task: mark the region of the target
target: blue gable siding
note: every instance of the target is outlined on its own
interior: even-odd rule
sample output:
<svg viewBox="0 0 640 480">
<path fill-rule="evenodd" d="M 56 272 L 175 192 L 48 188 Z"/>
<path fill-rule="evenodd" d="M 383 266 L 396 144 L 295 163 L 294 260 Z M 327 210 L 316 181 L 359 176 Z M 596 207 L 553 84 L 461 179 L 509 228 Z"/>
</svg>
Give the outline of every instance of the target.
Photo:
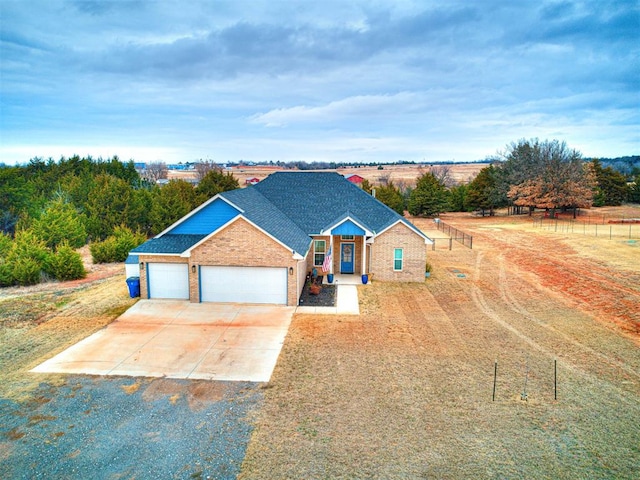
<svg viewBox="0 0 640 480">
<path fill-rule="evenodd" d="M 341 224 L 337 227 L 332 229 L 332 234 L 337 235 L 364 235 L 365 231 L 350 220 L 347 220 Z"/>
<path fill-rule="evenodd" d="M 223 200 L 218 199 L 213 202 L 184 221 L 166 233 L 175 234 L 201 234 L 206 235 L 216 230 L 233 218 L 237 216 L 240 212 Z"/>
</svg>

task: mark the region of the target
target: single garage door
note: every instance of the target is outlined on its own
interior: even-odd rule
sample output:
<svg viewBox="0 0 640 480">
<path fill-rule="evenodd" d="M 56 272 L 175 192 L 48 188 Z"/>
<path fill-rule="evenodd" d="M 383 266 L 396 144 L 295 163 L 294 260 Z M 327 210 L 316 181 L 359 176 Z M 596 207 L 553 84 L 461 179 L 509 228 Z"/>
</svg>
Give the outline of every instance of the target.
<svg viewBox="0 0 640 480">
<path fill-rule="evenodd" d="M 276 304 L 287 304 L 287 268 L 257 267 L 236 267 L 200 266 L 200 275 L 201 301 L 208 302 L 253 303 Z"/>
<path fill-rule="evenodd" d="M 189 299 L 189 287 L 188 264 L 164 263 L 147 263 L 148 271 L 149 298 L 168 299 Z"/>
</svg>

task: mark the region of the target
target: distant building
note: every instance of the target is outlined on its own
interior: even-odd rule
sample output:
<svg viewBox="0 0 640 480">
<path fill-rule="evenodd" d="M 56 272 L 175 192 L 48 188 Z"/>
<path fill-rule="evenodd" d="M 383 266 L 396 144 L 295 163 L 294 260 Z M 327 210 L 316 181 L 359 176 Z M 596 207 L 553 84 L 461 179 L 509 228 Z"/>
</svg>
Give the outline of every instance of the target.
<svg viewBox="0 0 640 480">
<path fill-rule="evenodd" d="M 357 174 L 351 174 L 344 177 L 350 182 L 360 186 L 363 182 L 364 178 Z"/>
</svg>

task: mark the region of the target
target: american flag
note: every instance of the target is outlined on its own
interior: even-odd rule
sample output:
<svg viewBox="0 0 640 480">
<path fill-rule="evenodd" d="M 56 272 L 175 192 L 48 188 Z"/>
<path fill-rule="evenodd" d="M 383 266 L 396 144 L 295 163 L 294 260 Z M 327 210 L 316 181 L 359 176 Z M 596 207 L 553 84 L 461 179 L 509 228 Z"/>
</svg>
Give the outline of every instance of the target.
<svg viewBox="0 0 640 480">
<path fill-rule="evenodd" d="M 326 273 L 330 270 L 330 268 L 332 260 L 332 250 L 330 245 L 328 252 L 325 256 L 322 266 L 322 271 Z"/>
</svg>

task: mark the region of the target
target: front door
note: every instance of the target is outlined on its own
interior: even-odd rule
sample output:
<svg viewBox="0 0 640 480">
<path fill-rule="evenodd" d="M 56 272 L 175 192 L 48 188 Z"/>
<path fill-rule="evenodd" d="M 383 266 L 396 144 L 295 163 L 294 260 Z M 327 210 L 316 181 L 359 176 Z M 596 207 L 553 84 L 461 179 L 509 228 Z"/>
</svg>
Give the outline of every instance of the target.
<svg viewBox="0 0 640 480">
<path fill-rule="evenodd" d="M 347 273 L 351 274 L 354 273 L 354 255 L 355 243 L 341 243 L 341 251 L 340 272 L 344 274 Z"/>
</svg>

